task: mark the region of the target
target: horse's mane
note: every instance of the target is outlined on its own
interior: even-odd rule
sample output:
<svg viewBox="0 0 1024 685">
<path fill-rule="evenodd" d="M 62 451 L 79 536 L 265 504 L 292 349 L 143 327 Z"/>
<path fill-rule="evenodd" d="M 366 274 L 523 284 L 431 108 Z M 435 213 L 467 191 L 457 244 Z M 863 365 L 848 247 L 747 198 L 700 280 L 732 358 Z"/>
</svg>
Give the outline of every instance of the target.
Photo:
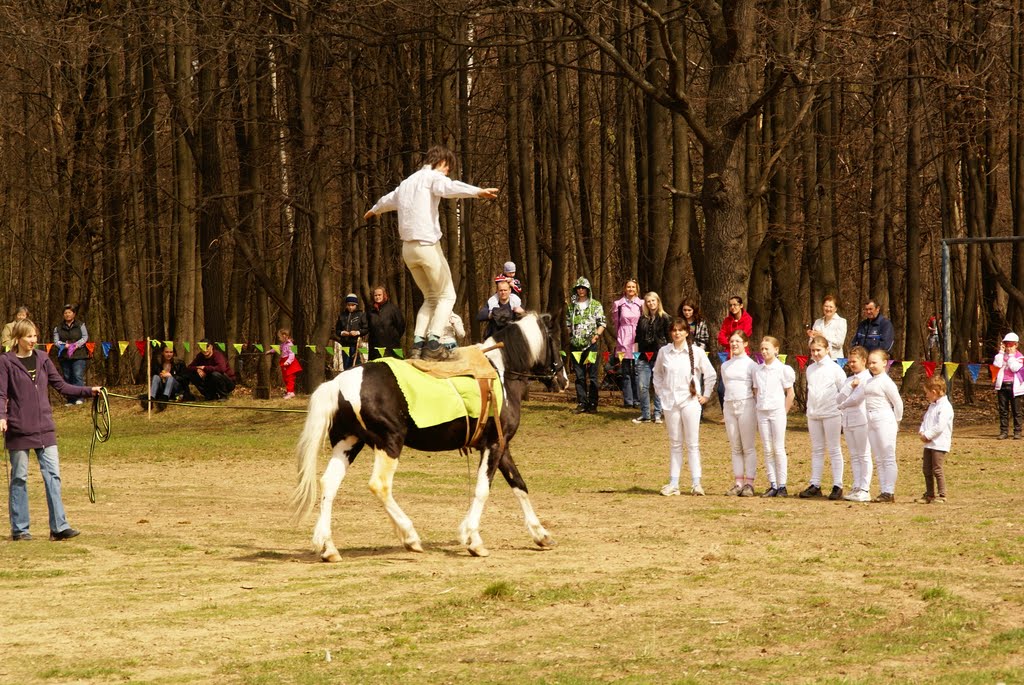
<svg viewBox="0 0 1024 685">
<path fill-rule="evenodd" d="M 499 330 L 492 336 L 495 341 L 504 343 L 501 353 L 506 368 L 521 371 L 526 371 L 532 368 L 543 359 L 544 346 L 547 338 L 546 333 L 537 313 L 529 312 L 519 320 Z M 534 325 L 540 335 L 536 337 L 541 345 L 540 349 L 535 349 L 531 342 L 531 338 L 524 330 L 524 326 Z"/>
</svg>

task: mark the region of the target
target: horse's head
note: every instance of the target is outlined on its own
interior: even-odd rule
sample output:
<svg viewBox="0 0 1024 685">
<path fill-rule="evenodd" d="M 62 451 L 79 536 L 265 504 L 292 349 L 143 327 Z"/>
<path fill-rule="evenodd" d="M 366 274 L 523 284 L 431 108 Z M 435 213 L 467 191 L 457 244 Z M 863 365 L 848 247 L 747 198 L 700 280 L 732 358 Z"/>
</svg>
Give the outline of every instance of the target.
<svg viewBox="0 0 1024 685">
<path fill-rule="evenodd" d="M 568 380 L 561 355 L 553 340 L 551 319 L 549 315 L 530 312 L 514 323 L 500 330 L 494 336 L 494 340 L 505 343 L 502 352 L 506 378 L 526 380 L 531 379 L 540 380 L 551 392 L 562 392 L 568 385 Z"/>
<path fill-rule="evenodd" d="M 537 317 L 543 329 L 545 340 L 544 371 L 540 379 L 549 392 L 564 392 L 568 386 L 569 382 L 562 354 L 555 344 L 552 332 L 552 319 L 550 315 L 545 313 Z"/>
</svg>

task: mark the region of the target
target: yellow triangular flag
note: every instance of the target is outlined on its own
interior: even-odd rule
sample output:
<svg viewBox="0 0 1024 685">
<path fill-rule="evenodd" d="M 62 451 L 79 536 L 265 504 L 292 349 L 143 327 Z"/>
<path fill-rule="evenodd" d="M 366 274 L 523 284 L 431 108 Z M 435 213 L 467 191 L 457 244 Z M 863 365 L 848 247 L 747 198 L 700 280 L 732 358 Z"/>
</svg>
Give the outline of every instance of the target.
<svg viewBox="0 0 1024 685">
<path fill-rule="evenodd" d="M 574 351 L 571 353 L 574 359 L 577 363 L 580 363 L 581 359 L 582 351 Z"/>
<path fill-rule="evenodd" d="M 119 352 L 122 356 L 123 355 L 129 343 L 128 341 L 118 341 Z"/>
<path fill-rule="evenodd" d="M 173 351 L 174 347 L 174 342 L 171 340 L 166 340 L 168 341 L 164 341 L 164 343 L 167 349 L 169 349 Z"/>
<path fill-rule="evenodd" d="M 904 361 L 900 363 L 903 365 L 902 366 L 903 374 L 906 375 L 907 371 L 914 363 L 914 361 Z"/>
<path fill-rule="evenodd" d="M 280 345 L 278 344 L 272 344 L 270 347 L 274 352 L 279 354 L 280 352 Z"/>
<path fill-rule="evenodd" d="M 242 345 L 243 344 L 235 343 L 231 346 L 233 346 L 236 352 L 240 354 L 242 350 Z"/>
<path fill-rule="evenodd" d="M 785 354 L 779 354 L 778 357 L 782 364 L 785 364 L 787 359 L 787 355 Z"/>
<path fill-rule="evenodd" d="M 308 350 L 309 349 L 315 354 L 317 353 L 317 349 L 316 345 L 307 345 Z"/>
<path fill-rule="evenodd" d="M 618 352 L 617 355 L 617 357 L 620 362 L 624 360 L 625 354 L 624 352 Z"/>
<path fill-rule="evenodd" d="M 947 379 L 952 378 L 956 372 L 959 366 L 959 363 L 945 362 L 944 365 Z"/>
</svg>

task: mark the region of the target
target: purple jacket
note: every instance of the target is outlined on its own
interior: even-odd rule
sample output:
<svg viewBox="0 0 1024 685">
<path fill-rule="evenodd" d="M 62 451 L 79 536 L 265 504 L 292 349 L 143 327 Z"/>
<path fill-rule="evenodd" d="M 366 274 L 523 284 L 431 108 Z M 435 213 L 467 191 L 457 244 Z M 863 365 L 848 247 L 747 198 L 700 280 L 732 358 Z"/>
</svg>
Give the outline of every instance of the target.
<svg viewBox="0 0 1024 685">
<path fill-rule="evenodd" d="M 211 358 L 200 352 L 196 357 L 188 366 L 189 369 L 197 369 L 202 368 L 206 372 L 217 372 L 225 375 L 232 380 L 236 379 L 234 371 L 229 364 L 225 355 L 215 348 Z"/>
<path fill-rule="evenodd" d="M 63 380 L 50 358 L 43 351 L 35 350 L 36 364 L 36 378 L 34 383 L 13 350 L 0 356 L 0 419 L 7 419 L 6 446 L 8 450 L 25 450 L 56 445 L 56 430 L 48 395 L 48 387 L 52 386 L 56 391 L 67 397 L 88 397 L 93 395 L 91 387 L 70 385 Z"/>
</svg>

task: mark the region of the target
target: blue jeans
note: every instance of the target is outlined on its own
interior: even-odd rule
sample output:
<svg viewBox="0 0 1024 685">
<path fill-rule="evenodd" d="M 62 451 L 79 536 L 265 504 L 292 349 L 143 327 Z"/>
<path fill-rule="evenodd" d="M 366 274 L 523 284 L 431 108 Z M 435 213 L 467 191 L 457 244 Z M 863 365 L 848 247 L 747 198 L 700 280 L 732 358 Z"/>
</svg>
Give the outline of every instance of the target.
<svg viewBox="0 0 1024 685">
<path fill-rule="evenodd" d="M 62 376 L 67 383 L 77 386 L 85 386 L 85 376 L 88 359 L 79 359 L 75 360 L 61 359 L 60 362 Z M 73 403 L 79 398 L 75 397 L 67 397 L 68 403 Z"/>
<path fill-rule="evenodd" d="M 49 528 L 52 533 L 58 533 L 70 527 L 67 521 L 61 495 L 61 481 L 59 469 L 58 450 L 56 444 L 42 448 L 35 448 L 44 485 L 49 515 Z M 29 450 L 9 450 L 12 469 L 9 493 L 9 511 L 12 536 L 28 533 L 30 524 L 27 485 Z"/>
<path fill-rule="evenodd" d="M 651 397 L 653 395 L 654 407 L 654 417 L 659 419 L 662 415 L 662 408 L 661 403 L 651 384 L 653 371 L 650 361 L 649 363 L 642 353 L 640 358 L 636 360 L 636 369 L 638 380 L 638 393 L 642 419 L 647 420 L 651 419 L 650 411 Z"/>
<path fill-rule="evenodd" d="M 168 376 L 165 380 L 158 375 L 154 375 L 151 380 L 150 391 L 150 397 L 159 398 L 162 396 L 173 399 L 178 394 L 183 392 L 181 385 L 173 375 Z"/>
<path fill-rule="evenodd" d="M 624 407 L 630 408 L 636 406 L 639 401 L 637 378 L 636 372 L 634 366 L 634 360 L 629 356 L 625 356 L 620 364 L 621 383 Z"/>
<path fill-rule="evenodd" d="M 574 350 L 570 354 L 575 380 L 576 393 L 578 404 L 588 408 L 596 410 L 598 401 L 598 387 L 597 383 L 598 373 L 598 362 L 588 363 L 588 358 L 591 352 L 596 352 L 598 346 L 594 344 L 582 350 Z M 575 356 L 579 352 L 581 361 L 577 362 Z"/>
</svg>

